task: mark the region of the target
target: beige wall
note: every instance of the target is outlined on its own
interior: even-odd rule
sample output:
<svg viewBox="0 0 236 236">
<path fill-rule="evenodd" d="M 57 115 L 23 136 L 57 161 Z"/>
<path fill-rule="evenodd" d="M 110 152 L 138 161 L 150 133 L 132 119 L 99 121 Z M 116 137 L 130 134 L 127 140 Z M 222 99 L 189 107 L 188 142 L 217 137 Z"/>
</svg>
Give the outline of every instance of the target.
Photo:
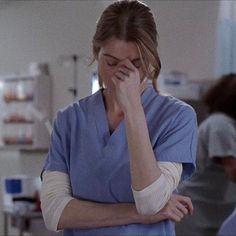
<svg viewBox="0 0 236 236">
<path fill-rule="evenodd" d="M 177 0 L 179 1 L 171 0 L 165 0 L 163 1 L 147 1 L 152 8 L 157 18 L 157 21 L 160 38 L 160 52 L 163 66 L 163 70 L 178 70 L 186 72 L 191 79 L 213 78 L 214 74 L 215 41 L 219 1 L 215 1 Z"/>
</svg>

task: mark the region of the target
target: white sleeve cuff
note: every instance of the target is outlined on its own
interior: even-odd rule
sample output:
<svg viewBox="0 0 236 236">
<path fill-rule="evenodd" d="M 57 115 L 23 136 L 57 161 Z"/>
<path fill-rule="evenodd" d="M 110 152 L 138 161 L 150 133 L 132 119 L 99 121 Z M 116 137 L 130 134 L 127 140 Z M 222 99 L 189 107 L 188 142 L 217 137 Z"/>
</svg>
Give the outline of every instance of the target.
<svg viewBox="0 0 236 236">
<path fill-rule="evenodd" d="M 164 162 L 157 162 L 158 167 L 161 169 L 162 173 L 160 177 L 150 185 L 143 189 L 139 191 L 132 189 L 135 202 L 137 210 L 140 214 L 147 215 L 153 215 L 162 209 L 169 199 L 172 193 L 177 187 L 181 177 L 182 169 L 182 163 Z"/>
<path fill-rule="evenodd" d="M 72 196 L 71 191 L 71 187 L 68 175 L 64 173 L 56 171 L 45 171 L 43 174 L 43 180 L 42 187 L 40 195 L 42 212 L 45 224 L 48 229 L 54 231 L 60 231 L 56 228 L 58 228 L 58 223 L 61 215 L 65 207 L 69 202 L 70 200 L 74 199 Z"/>
</svg>

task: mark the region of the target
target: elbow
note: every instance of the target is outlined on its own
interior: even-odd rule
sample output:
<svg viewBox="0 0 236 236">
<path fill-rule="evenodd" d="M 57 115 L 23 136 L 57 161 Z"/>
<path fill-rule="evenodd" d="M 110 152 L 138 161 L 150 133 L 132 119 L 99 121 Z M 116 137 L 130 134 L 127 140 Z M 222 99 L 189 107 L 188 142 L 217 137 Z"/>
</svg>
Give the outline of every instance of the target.
<svg viewBox="0 0 236 236">
<path fill-rule="evenodd" d="M 49 202 L 48 198 L 45 202 L 43 201 L 41 201 L 41 206 L 43 217 L 45 224 L 46 228 L 51 231 L 57 232 L 63 229 L 64 229 L 64 225 L 63 218 L 64 220 L 63 214 L 64 210 L 69 202 L 74 198 L 71 197 L 59 197 L 61 198 L 57 198 L 51 199 Z"/>
<path fill-rule="evenodd" d="M 56 227 L 52 226 L 52 220 L 48 219 L 47 218 L 46 220 L 44 216 L 44 223 L 46 227 L 49 231 L 56 232 L 60 231 L 58 230 L 60 229 L 56 226 L 54 226 Z"/>
<path fill-rule="evenodd" d="M 73 198 L 71 195 L 71 187 L 70 187 L 68 175 L 57 172 L 46 172 L 43 176 L 43 182 L 40 195 L 42 213 L 46 228 L 51 231 L 55 231 L 56 232 L 60 230 L 58 229 L 63 229 L 61 220 L 64 210 L 66 206 Z"/>
<path fill-rule="evenodd" d="M 170 198 L 173 191 L 177 186 L 180 178 L 181 169 L 182 168 L 179 168 L 180 170 L 176 170 L 176 175 L 170 174 L 165 174 L 163 170 L 162 172 L 163 172 L 157 180 L 153 182 L 153 183 L 142 190 L 138 191 L 133 190 L 133 194 L 137 211 L 139 214 L 144 215 L 154 215 L 157 213 L 166 205 Z M 159 163 L 161 169 L 165 169 L 162 167 L 168 167 L 166 163 L 161 165 L 161 163 Z M 172 169 L 169 167 L 168 171 L 172 170 L 171 173 L 177 169 L 177 168 L 172 168 Z M 170 163 L 171 168 L 173 164 Z"/>
<path fill-rule="evenodd" d="M 154 215 L 158 213 L 167 203 L 169 200 L 172 193 L 171 189 L 166 187 L 166 185 L 165 185 L 161 187 L 163 188 L 155 188 L 150 191 L 140 192 L 134 192 L 134 196 L 135 204 L 137 211 L 140 215 Z"/>
<path fill-rule="evenodd" d="M 153 215 L 155 215 L 158 211 L 159 209 L 154 206 L 152 207 L 147 207 L 149 208 L 145 207 L 141 207 L 136 205 L 136 208 L 139 215 L 150 215 L 148 216 Z"/>
<path fill-rule="evenodd" d="M 41 208 L 44 221 L 44 223 L 47 229 L 50 231 L 58 232 L 58 223 L 59 219 L 58 219 L 60 216 L 55 215 L 55 212 L 53 212 L 50 206 L 47 206 L 44 201 L 41 201 Z"/>
</svg>

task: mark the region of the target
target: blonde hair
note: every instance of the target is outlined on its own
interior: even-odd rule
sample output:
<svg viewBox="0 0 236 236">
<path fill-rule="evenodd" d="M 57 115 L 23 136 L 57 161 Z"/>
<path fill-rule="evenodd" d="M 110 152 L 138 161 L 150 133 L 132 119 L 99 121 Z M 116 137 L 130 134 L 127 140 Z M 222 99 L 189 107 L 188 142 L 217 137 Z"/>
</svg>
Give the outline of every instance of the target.
<svg viewBox="0 0 236 236">
<path fill-rule="evenodd" d="M 151 79 L 154 87 L 157 91 L 156 80 L 160 72 L 161 67 L 161 63 L 157 49 L 158 45 L 157 38 L 158 36 L 156 26 L 153 15 L 149 7 L 143 3 L 139 1 L 135 0 L 122 0 L 111 4 L 105 9 L 97 23 L 96 31 L 92 41 L 94 61 L 98 56 L 98 54 L 102 46 L 111 38 L 115 38 L 129 42 L 134 42 L 138 48 L 143 66 L 147 74 L 148 79 Z"/>
</svg>

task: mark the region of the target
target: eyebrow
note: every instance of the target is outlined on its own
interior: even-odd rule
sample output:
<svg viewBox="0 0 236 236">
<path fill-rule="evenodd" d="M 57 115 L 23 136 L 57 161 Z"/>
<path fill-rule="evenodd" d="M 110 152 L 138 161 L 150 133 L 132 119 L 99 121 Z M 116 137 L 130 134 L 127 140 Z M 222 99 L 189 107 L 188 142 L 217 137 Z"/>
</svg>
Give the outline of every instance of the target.
<svg viewBox="0 0 236 236">
<path fill-rule="evenodd" d="M 103 53 L 104 56 L 110 57 L 118 61 L 121 61 L 121 59 L 117 58 L 116 57 L 109 54 Z M 139 61 L 142 59 L 138 58 L 136 58 L 130 61 L 133 62 Z"/>
</svg>

